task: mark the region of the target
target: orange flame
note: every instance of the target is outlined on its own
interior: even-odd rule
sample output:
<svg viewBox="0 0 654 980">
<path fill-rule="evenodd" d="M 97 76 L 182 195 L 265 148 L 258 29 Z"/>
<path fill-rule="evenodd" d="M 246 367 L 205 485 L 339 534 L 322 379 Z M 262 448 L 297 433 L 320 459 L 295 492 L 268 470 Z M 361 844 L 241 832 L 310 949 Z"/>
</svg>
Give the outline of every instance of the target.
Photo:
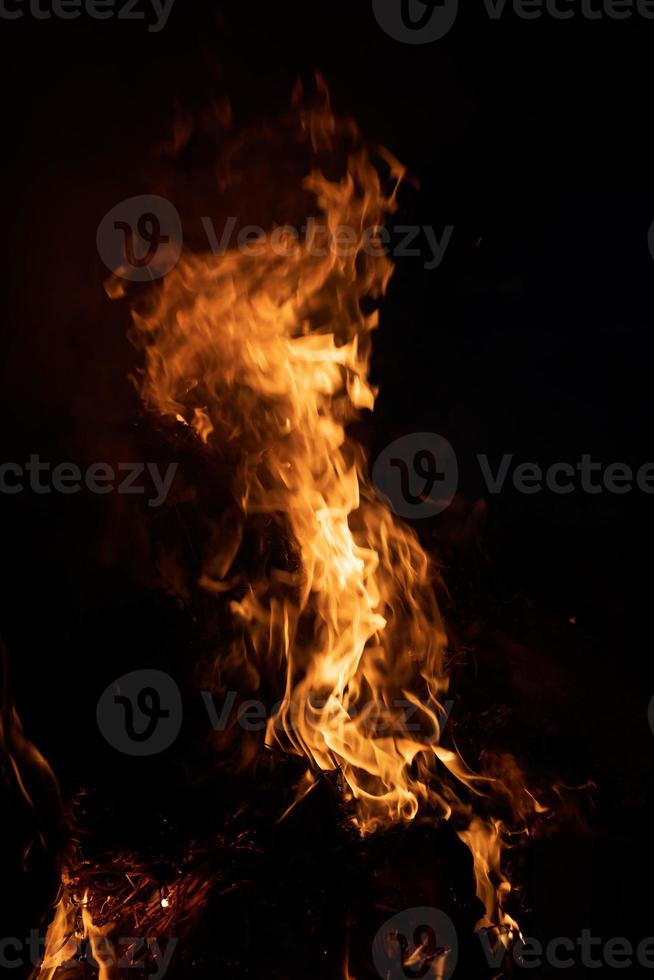
<svg viewBox="0 0 654 980">
<path fill-rule="evenodd" d="M 404 169 L 385 152 L 395 187 L 388 195 L 352 124 L 341 125 L 332 115 L 324 83 L 319 106 L 298 110 L 301 130 L 318 155 L 345 135 L 352 143 L 344 176 L 330 180 L 316 167 L 304 182 L 333 237 L 344 226 L 356 232 L 356 243 L 349 250 L 316 249 L 310 235 L 285 256 L 262 238 L 255 257 L 235 249 L 221 256 L 187 254 L 150 299 L 147 311 L 133 314 L 135 341 L 145 348 L 145 372 L 139 389 L 147 407 L 191 426 L 208 449 L 228 465 L 237 517 L 206 563 L 200 585 L 217 596 L 227 595 L 237 637 L 230 652 L 230 661 L 248 663 L 256 676 L 273 664 L 285 677 L 284 699 L 276 716 L 269 719 L 267 739 L 307 758 L 311 771 L 341 770 L 347 797 L 356 801 L 355 823 L 363 834 L 414 817 L 420 811 L 441 819 L 463 809 L 448 773 L 477 794 L 481 784 L 455 753 L 439 744 L 439 713 L 448 682 L 445 666 L 446 635 L 433 590 L 434 568 L 414 533 L 395 519 L 370 486 L 362 450 L 345 431 L 360 409 L 373 409 L 375 396 L 368 379 L 371 332 L 378 326 L 378 312 L 364 312 L 365 302 L 383 296 L 393 271 L 391 260 L 364 247 L 370 227 L 380 227 L 392 210 Z M 492 919 L 507 922 L 501 911 L 500 826 L 477 818 L 460 834 L 475 854 L 478 890 Z M 263 515 L 281 531 L 293 551 L 286 564 L 249 579 L 237 571 L 236 559 L 246 522 L 253 515 Z M 398 702 L 416 705 L 420 731 L 410 731 Z M 309 773 L 302 792 L 314 783 Z"/>
<path fill-rule="evenodd" d="M 61 896 L 56 908 L 54 917 L 46 933 L 45 951 L 41 967 L 32 975 L 41 980 L 52 980 L 56 975 L 59 968 L 69 963 L 80 955 L 80 941 L 88 944 L 93 962 L 98 968 L 98 980 L 114 980 L 117 974 L 117 955 L 108 937 L 111 925 L 100 927 L 95 924 L 91 911 L 88 889 L 80 900 L 73 892 L 66 872 L 62 877 Z"/>
</svg>

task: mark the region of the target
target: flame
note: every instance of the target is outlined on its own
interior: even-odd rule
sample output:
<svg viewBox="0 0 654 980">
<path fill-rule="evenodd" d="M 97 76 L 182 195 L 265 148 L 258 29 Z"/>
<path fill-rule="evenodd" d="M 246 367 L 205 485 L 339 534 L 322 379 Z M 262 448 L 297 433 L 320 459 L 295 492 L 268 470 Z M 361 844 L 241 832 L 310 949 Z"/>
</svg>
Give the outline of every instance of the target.
<svg viewBox="0 0 654 980">
<path fill-rule="evenodd" d="M 46 833 L 43 826 L 46 816 L 51 818 L 53 836 L 58 831 L 57 823 L 62 819 L 62 804 L 57 780 L 48 762 L 26 735 L 20 718 L 11 698 L 9 678 L 9 660 L 6 648 L 0 641 L 0 780 L 9 786 L 13 785 L 35 818 L 34 840 L 30 843 L 23 857 L 23 867 L 25 871 L 29 853 L 37 843 L 42 849 L 47 849 Z M 33 799 L 35 791 L 39 792 L 40 800 Z"/>
<path fill-rule="evenodd" d="M 40 980 L 52 980 L 59 966 L 72 960 L 78 949 L 76 934 L 76 926 L 77 910 L 74 902 L 69 900 L 65 892 L 67 877 L 64 871 L 62 878 L 62 893 L 55 910 L 55 914 L 48 928 L 46 935 L 44 956 L 39 970 L 34 974 Z"/>
<path fill-rule="evenodd" d="M 111 926 L 96 926 L 88 906 L 88 892 L 82 907 L 82 919 L 85 935 L 88 939 L 94 961 L 99 965 L 98 980 L 112 980 L 116 976 L 117 962 L 117 956 L 108 937 Z"/>
<path fill-rule="evenodd" d="M 319 771 L 340 771 L 356 825 L 363 835 L 426 813 L 437 821 L 464 810 L 454 786 L 460 783 L 468 796 L 481 793 L 490 784 L 470 772 L 456 753 L 440 744 L 439 714 L 448 683 L 446 664 L 447 638 L 433 588 L 436 571 L 413 531 L 396 520 L 371 487 L 362 450 L 346 431 L 361 409 L 373 410 L 376 393 L 368 380 L 371 336 L 379 321 L 370 303 L 383 296 L 394 268 L 388 257 L 365 247 L 370 228 L 381 227 L 394 208 L 404 170 L 386 151 L 380 154 L 392 177 L 389 192 L 353 125 L 334 118 L 324 84 L 319 81 L 319 104 L 297 110 L 301 136 L 317 158 L 347 141 L 347 167 L 336 179 L 315 165 L 303 183 L 333 237 L 342 225 L 355 230 L 357 243 L 349 250 L 317 249 L 311 232 L 284 256 L 263 237 L 254 256 L 235 249 L 220 256 L 186 254 L 140 311 L 133 311 L 133 338 L 146 352 L 140 392 L 147 408 L 187 424 L 229 475 L 232 504 L 229 533 L 212 546 L 199 583 L 228 605 L 235 637 L 225 662 L 246 664 L 255 682 L 274 668 L 285 679 L 282 705 L 268 723 L 266 741 L 305 757 L 309 767 L 301 792 L 309 792 Z M 506 922 L 501 896 L 509 887 L 500 873 L 501 824 L 475 817 L 459 835 L 474 852 L 478 891 L 492 920 Z M 260 575 L 245 575 L 237 559 L 249 521 L 263 516 L 288 544 L 283 560 L 263 562 Z M 415 706 L 419 731 L 406 723 L 406 703 Z"/>
<path fill-rule="evenodd" d="M 46 934 L 44 956 L 40 967 L 33 975 L 39 980 L 52 980 L 58 969 L 85 955 L 87 948 L 90 952 L 93 963 L 98 969 L 98 980 L 114 980 L 117 974 L 118 961 L 116 953 L 108 937 L 112 925 L 99 926 L 95 924 L 90 905 L 89 891 L 85 891 L 81 899 L 75 894 L 72 882 L 65 871 L 62 876 L 61 895 L 56 907 L 54 916 Z"/>
</svg>

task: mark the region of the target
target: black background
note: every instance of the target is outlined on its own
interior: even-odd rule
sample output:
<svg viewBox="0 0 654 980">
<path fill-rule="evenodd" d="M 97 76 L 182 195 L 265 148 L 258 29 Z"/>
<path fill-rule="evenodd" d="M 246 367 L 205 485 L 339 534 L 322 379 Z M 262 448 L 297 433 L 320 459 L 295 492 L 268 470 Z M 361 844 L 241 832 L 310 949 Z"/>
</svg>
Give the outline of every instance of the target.
<svg viewBox="0 0 654 980">
<path fill-rule="evenodd" d="M 477 678 L 500 672 L 516 720 L 514 750 L 531 761 L 600 786 L 594 829 L 587 837 L 544 844 L 532 867 L 531 895 L 542 934 L 576 936 L 585 925 L 603 937 L 654 935 L 650 889 L 653 733 L 649 729 L 653 498 L 636 490 L 624 495 L 521 495 L 511 489 L 489 498 L 474 455 L 513 453 L 519 462 L 577 462 L 585 452 L 604 464 L 653 462 L 650 340 L 654 268 L 647 237 L 653 214 L 651 132 L 653 21 L 523 21 L 508 11 L 498 23 L 489 20 L 480 4 L 468 3 L 450 34 L 432 45 L 406 46 L 383 34 L 367 2 L 220 4 L 178 0 L 165 30 L 153 34 L 141 22 L 0 20 L 5 175 L 2 224 L 3 279 L 7 293 L 3 320 L 2 459 L 23 462 L 34 451 L 44 459 L 90 461 L 136 454 L 139 402 L 126 377 L 139 361 L 126 339 L 127 307 L 109 302 L 102 286 L 106 273 L 95 247 L 96 227 L 109 208 L 124 198 L 164 188 L 169 177 L 157 147 L 170 138 L 176 112 L 200 117 L 212 98 L 230 98 L 237 127 L 284 112 L 295 81 L 320 69 L 329 83 L 335 112 L 354 117 L 371 142 L 387 146 L 420 181 L 420 191 L 406 193 L 401 219 L 456 229 L 441 267 L 427 272 L 419 259 L 400 258 L 381 317 L 372 371 L 382 390 L 366 432 L 374 454 L 406 431 L 437 431 L 452 441 L 462 470 L 459 496 L 451 511 L 415 529 L 442 558 L 457 621 L 481 616 L 494 642 L 492 660 L 474 664 Z M 138 666 L 138 650 L 174 631 L 140 628 L 139 606 L 155 583 L 131 508 L 122 500 L 24 494 L 0 499 L 4 581 L 0 593 L 0 629 L 15 663 L 17 701 L 29 730 L 69 789 L 85 776 L 98 737 L 90 731 L 97 694 L 125 666 Z M 183 163 L 190 174 L 202 172 L 208 158 L 199 154 Z"/>
</svg>

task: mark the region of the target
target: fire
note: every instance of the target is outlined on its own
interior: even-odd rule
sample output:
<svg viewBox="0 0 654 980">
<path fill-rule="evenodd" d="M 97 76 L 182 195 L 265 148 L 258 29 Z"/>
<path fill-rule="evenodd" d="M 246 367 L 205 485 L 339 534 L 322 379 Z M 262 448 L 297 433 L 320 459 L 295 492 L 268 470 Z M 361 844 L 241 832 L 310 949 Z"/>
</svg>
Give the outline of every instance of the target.
<svg viewBox="0 0 654 980">
<path fill-rule="evenodd" d="M 19 852 L 20 858 L 16 869 L 4 865 L 6 898 L 10 902 L 15 898 L 10 889 L 14 869 L 26 878 L 22 888 L 28 887 L 42 894 L 43 900 L 53 900 L 60 871 L 59 850 L 63 837 L 64 809 L 56 777 L 48 762 L 26 735 L 21 720 L 11 697 L 8 653 L 0 642 L 0 798 L 6 811 L 6 833 Z"/>
<path fill-rule="evenodd" d="M 39 980 L 52 980 L 59 966 L 72 960 L 77 953 L 78 949 L 76 938 L 76 907 L 73 901 L 69 901 L 65 893 L 60 897 L 55 910 L 55 914 L 46 934 L 45 952 L 42 963 L 37 974 Z M 65 873 L 62 877 L 62 886 L 65 890 L 67 884 L 67 877 Z"/>
<path fill-rule="evenodd" d="M 254 685 L 276 671 L 285 685 L 280 709 L 268 722 L 267 745 L 277 744 L 307 759 L 308 772 L 300 792 L 309 792 L 319 771 L 339 771 L 359 829 L 364 834 L 428 813 L 435 820 L 469 812 L 469 828 L 458 833 L 474 853 L 479 893 L 493 922 L 510 923 L 500 908 L 507 885 L 500 872 L 502 825 L 474 817 L 458 796 L 480 794 L 493 783 L 471 774 L 456 752 L 441 745 L 439 719 L 448 687 L 446 634 L 433 589 L 436 571 L 413 531 L 396 520 L 369 484 L 363 450 L 346 431 L 361 409 L 373 409 L 376 394 L 368 379 L 372 334 L 379 321 L 370 304 L 384 295 L 394 268 L 388 257 L 364 246 L 369 228 L 380 228 L 394 208 L 404 170 L 387 152 L 380 152 L 393 186 L 388 190 L 353 124 L 334 119 L 324 84 L 319 84 L 320 102 L 309 109 L 297 105 L 301 136 L 317 160 L 347 142 L 347 164 L 341 176 L 328 178 L 318 164 L 306 177 L 302 191 L 310 194 L 334 240 L 346 228 L 355 230 L 356 242 L 349 250 L 316 248 L 310 232 L 283 255 L 263 238 L 255 256 L 235 249 L 221 256 L 186 254 L 134 318 L 135 341 L 145 349 L 145 368 L 139 389 L 147 408 L 189 425 L 210 454 L 230 473 L 231 511 L 205 563 L 199 584 L 228 606 L 235 638 L 225 662 L 245 665 Z M 237 560 L 249 522 L 263 517 L 287 544 L 284 555 L 260 561 L 261 574 L 247 577 Z M 415 706 L 414 725 L 407 725 L 406 704 Z M 226 664 L 216 663 L 217 679 Z"/>
<path fill-rule="evenodd" d="M 65 871 L 62 877 L 62 893 L 46 935 L 44 956 L 40 967 L 36 973 L 38 980 L 51 980 L 56 976 L 58 969 L 84 957 L 88 957 L 97 968 L 99 980 L 114 980 L 117 974 L 117 956 L 108 937 L 111 926 L 96 926 L 91 912 L 88 889 L 81 898 L 74 892 L 73 885 Z"/>
</svg>

